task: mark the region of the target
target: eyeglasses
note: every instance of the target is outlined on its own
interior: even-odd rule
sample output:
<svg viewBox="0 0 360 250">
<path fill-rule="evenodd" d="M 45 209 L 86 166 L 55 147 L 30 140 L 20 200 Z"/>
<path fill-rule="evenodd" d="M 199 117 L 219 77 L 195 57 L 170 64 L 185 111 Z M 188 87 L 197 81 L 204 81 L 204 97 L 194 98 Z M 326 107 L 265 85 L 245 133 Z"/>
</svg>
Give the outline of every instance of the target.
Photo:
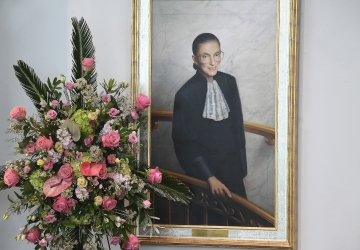
<svg viewBox="0 0 360 250">
<path fill-rule="evenodd" d="M 198 56 L 195 57 L 199 58 L 200 62 L 203 63 L 209 63 L 211 59 L 211 55 L 210 55 L 206 53 Z M 224 55 L 225 54 L 221 51 L 220 51 L 218 52 L 217 52 L 212 56 L 214 61 L 219 62 L 221 61 Z"/>
</svg>

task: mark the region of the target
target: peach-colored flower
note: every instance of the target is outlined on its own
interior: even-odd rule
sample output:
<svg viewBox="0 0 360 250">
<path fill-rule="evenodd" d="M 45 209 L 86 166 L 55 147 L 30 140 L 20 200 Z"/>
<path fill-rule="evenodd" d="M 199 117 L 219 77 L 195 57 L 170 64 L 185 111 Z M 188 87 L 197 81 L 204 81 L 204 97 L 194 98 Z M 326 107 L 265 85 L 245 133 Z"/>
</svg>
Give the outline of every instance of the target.
<svg viewBox="0 0 360 250">
<path fill-rule="evenodd" d="M 10 113 L 10 119 L 14 119 L 18 121 L 22 121 L 21 120 L 25 119 L 26 115 L 26 109 L 22 107 L 17 106 L 13 108 Z"/>
</svg>

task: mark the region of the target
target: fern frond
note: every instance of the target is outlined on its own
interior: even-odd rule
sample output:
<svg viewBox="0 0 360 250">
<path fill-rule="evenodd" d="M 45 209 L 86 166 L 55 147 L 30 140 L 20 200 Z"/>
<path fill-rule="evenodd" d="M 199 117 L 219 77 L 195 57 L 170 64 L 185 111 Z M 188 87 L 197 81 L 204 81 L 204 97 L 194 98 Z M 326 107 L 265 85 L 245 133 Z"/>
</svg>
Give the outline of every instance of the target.
<svg viewBox="0 0 360 250">
<path fill-rule="evenodd" d="M 15 74 L 19 81 L 22 87 L 37 109 L 38 112 L 41 113 L 40 107 L 41 109 L 40 102 L 43 98 L 48 104 L 51 100 L 55 100 L 55 96 L 47 91 L 46 86 L 39 78 L 31 67 L 30 67 L 23 61 L 19 60 L 18 65 L 14 65 Z"/>
<path fill-rule="evenodd" d="M 82 69 L 82 63 L 81 63 L 84 58 L 91 58 L 95 59 L 95 50 L 94 46 L 92 42 L 92 37 L 91 32 L 85 20 L 82 17 L 79 22 L 74 16 L 71 20 L 72 20 L 73 29 L 72 34 L 72 40 L 73 50 L 72 54 L 73 60 L 72 59 L 73 64 L 72 71 L 72 80 L 74 83 L 78 79 L 83 77 L 84 73 Z M 94 89 L 94 93 L 96 92 L 97 84 L 96 80 L 97 74 L 94 67 L 88 78 L 88 84 L 91 84 Z"/>
</svg>

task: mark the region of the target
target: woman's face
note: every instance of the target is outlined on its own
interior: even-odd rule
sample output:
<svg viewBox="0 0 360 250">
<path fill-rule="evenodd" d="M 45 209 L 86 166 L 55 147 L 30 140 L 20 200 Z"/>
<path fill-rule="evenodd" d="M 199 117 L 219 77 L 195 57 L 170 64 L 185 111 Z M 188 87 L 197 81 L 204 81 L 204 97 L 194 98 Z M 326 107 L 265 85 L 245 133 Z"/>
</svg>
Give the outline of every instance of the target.
<svg viewBox="0 0 360 250">
<path fill-rule="evenodd" d="M 198 69 L 201 74 L 204 75 L 208 82 L 212 82 L 213 80 L 213 76 L 215 76 L 216 75 L 220 65 L 221 61 L 215 61 L 213 56 L 217 53 L 221 53 L 220 47 L 218 43 L 215 41 L 210 41 L 200 45 L 197 54 L 192 56 L 194 63 L 199 67 Z M 206 57 L 208 62 L 204 62 L 205 60 Z"/>
</svg>

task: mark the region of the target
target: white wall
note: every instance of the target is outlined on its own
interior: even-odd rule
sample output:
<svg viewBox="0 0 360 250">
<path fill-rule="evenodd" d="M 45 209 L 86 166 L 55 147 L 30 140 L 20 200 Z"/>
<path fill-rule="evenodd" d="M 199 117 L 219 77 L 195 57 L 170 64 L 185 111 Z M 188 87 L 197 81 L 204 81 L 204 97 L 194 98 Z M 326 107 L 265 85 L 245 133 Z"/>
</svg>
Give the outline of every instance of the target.
<svg viewBox="0 0 360 250">
<path fill-rule="evenodd" d="M 299 250 L 311 250 L 316 249 L 325 250 L 360 249 L 360 221 L 358 213 L 360 206 L 360 166 L 360 132 L 359 128 L 360 120 L 360 28 L 360 0 L 302 0 L 301 15 L 299 114 L 299 246 Z M 62 0 L 53 1 L 45 6 L 43 1 L 21 1 L 1 0 L 0 5 L 0 82 L 1 86 L 0 97 L 2 104 L 0 111 L 0 137 L 1 141 L 5 138 L 3 134 L 8 124 L 4 121 L 8 115 L 9 110 L 16 105 L 24 105 L 28 103 L 13 74 L 11 66 L 19 59 L 23 59 L 35 68 L 42 79 L 69 71 L 68 50 L 64 45 L 69 39 L 68 21 L 72 15 L 84 16 L 92 28 L 95 43 L 98 48 L 98 57 L 101 62 L 106 62 L 106 67 L 98 70 L 100 77 L 115 77 L 120 80 L 130 80 L 130 68 L 125 60 L 119 63 L 118 58 L 114 58 L 109 48 L 122 48 L 125 55 L 130 57 L 130 37 L 126 26 L 130 18 L 129 1 L 102 1 L 101 9 L 99 1 L 74 1 L 69 4 Z M 0 220 L 0 250 L 19 249 L 33 249 L 32 245 L 16 243 L 13 238 L 22 223 L 22 218 L 13 217 L 8 221 Z M 143 246 L 141 250 L 191 250 L 195 247 Z M 114 33 L 107 30 L 106 23 L 124 24 L 113 39 Z M 7 209 L 6 194 L 0 192 L 0 215 Z M 5 144 L 1 144 L 0 158 L 3 162 L 11 151 Z M 95 41 L 107 38 L 107 41 Z M 211 250 L 217 248 L 201 248 Z M 119 40 L 125 36 L 125 41 Z M 108 54 L 101 58 L 103 53 Z M 107 66 L 115 68 L 110 70 Z"/>
</svg>

